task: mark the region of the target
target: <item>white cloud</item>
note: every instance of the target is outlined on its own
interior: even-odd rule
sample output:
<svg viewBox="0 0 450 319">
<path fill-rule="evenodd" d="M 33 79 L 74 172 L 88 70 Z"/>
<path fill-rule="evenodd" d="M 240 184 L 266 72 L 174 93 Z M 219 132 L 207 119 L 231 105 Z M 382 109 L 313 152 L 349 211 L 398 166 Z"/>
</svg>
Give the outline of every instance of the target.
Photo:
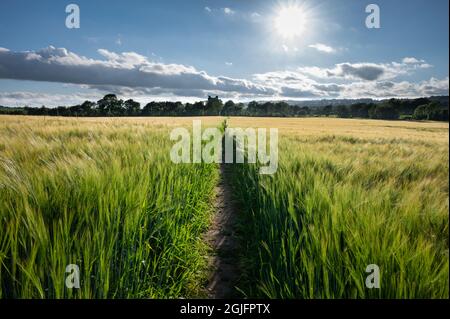
<svg viewBox="0 0 450 319">
<path fill-rule="evenodd" d="M 352 80 L 364 80 L 369 81 L 393 79 L 401 75 L 408 75 L 418 69 L 428 68 L 432 67 L 431 65 L 422 60 L 414 62 L 410 59 L 409 63 L 400 62 L 382 63 L 369 63 L 365 62 L 361 63 L 348 63 L 350 62 L 336 64 L 333 68 L 307 67 L 301 67 L 297 69 L 297 72 L 317 78 L 321 78 L 325 79 L 330 78 L 338 78 Z"/>
<path fill-rule="evenodd" d="M 177 94 L 182 90 L 184 95 L 190 92 L 194 95 L 198 95 L 202 92 L 214 91 L 219 92 L 233 92 L 237 94 L 268 95 L 277 93 L 270 88 L 242 79 L 236 79 L 220 76 L 210 76 L 204 71 L 198 71 L 194 67 L 177 64 L 167 64 L 151 61 L 146 57 L 134 52 L 125 52 L 119 53 L 111 52 L 105 49 L 99 49 L 98 53 L 105 59 L 92 59 L 78 55 L 63 48 L 56 48 L 51 46 L 35 52 L 28 51 L 22 52 L 0 51 L 0 79 L 8 79 L 42 81 L 64 83 L 81 84 L 99 88 L 109 86 L 126 87 L 138 89 L 156 89 Z"/>
<path fill-rule="evenodd" d="M 427 66 L 426 61 L 418 59 L 404 59 L 400 62 L 380 63 L 340 63 L 328 68 L 312 66 L 305 66 L 294 69 L 269 72 L 254 75 L 250 80 L 211 75 L 192 66 L 156 62 L 135 52 L 124 52 L 118 53 L 103 49 L 97 50 L 101 58 L 96 59 L 78 55 L 63 48 L 50 47 L 36 51 L 15 52 L 0 48 L 0 79 L 8 79 L 55 82 L 59 83 L 81 85 L 89 92 L 70 95 L 52 95 L 21 92 L 5 93 L 0 94 L 0 103 L 14 106 L 16 101 L 19 105 L 29 104 L 64 105 L 79 103 L 86 99 L 95 100 L 103 93 L 112 92 L 124 97 L 138 98 L 142 97 L 168 99 L 184 99 L 191 98 L 202 99 L 209 94 L 216 94 L 224 98 L 242 99 L 275 98 L 309 98 L 410 97 L 448 94 L 449 80 L 433 78 L 422 82 L 394 81 L 400 76 L 405 77 Z M 225 65 L 232 66 L 232 62 L 225 61 Z M 287 51 L 292 49 L 284 45 L 283 49 Z"/>
<path fill-rule="evenodd" d="M 313 48 L 320 52 L 329 53 L 335 53 L 336 51 L 336 49 L 335 49 L 330 46 L 320 43 L 315 43 L 317 44 L 312 44 L 307 47 Z"/>
<path fill-rule="evenodd" d="M 342 93 L 343 96 L 347 96 L 352 98 L 365 97 L 381 98 L 402 97 L 418 97 L 438 95 L 448 95 L 449 85 L 449 78 L 441 79 L 441 80 L 434 78 L 417 83 L 413 83 L 408 81 L 394 82 L 389 81 L 373 82 L 357 82 L 344 85 Z"/>
<path fill-rule="evenodd" d="M 423 69 L 427 68 L 431 68 L 434 66 L 432 65 L 427 63 L 423 63 L 416 66 L 419 68 L 423 68 Z"/>
<path fill-rule="evenodd" d="M 250 20 L 254 22 L 259 22 L 261 20 L 262 16 L 257 12 L 252 12 L 250 15 Z"/>
<path fill-rule="evenodd" d="M 390 69 L 385 67 L 385 66 L 372 63 L 358 63 L 354 64 L 348 63 L 342 63 L 338 64 L 334 70 L 327 70 L 327 77 L 340 77 L 354 79 L 360 79 L 370 81 L 381 79 Z"/>
<path fill-rule="evenodd" d="M 316 78 L 323 79 L 335 78 L 336 79 L 340 78 L 350 80 L 361 80 L 372 81 L 382 79 L 395 77 L 396 73 L 391 69 L 382 64 L 368 63 L 341 63 L 332 68 L 308 67 L 299 67 L 296 71 L 302 74 Z"/>
<path fill-rule="evenodd" d="M 410 64 L 414 64 L 422 62 L 425 62 L 423 61 L 424 60 L 420 61 L 417 59 L 413 57 L 405 57 L 402 61 L 403 63 Z"/>
<path fill-rule="evenodd" d="M 223 7 L 223 12 L 227 15 L 231 15 L 235 14 L 235 11 L 230 8 L 226 7 L 224 9 Z"/>
<path fill-rule="evenodd" d="M 118 54 L 111 52 L 105 49 L 98 49 L 97 52 L 101 55 L 109 60 L 114 61 L 119 59 L 121 57 Z"/>
<path fill-rule="evenodd" d="M 43 105 L 50 107 L 63 106 L 74 105 L 84 102 L 82 101 L 90 100 L 94 101 L 98 100 L 100 95 L 94 92 L 86 93 L 60 94 L 53 94 L 34 92 L 25 92 L 19 91 L 17 92 L 0 92 L 0 105 L 11 106 L 11 107 L 30 106 L 39 107 Z"/>
<path fill-rule="evenodd" d="M 389 63 L 340 63 L 331 68 L 323 68 L 311 66 L 298 68 L 290 71 L 276 71 L 253 75 L 254 82 L 259 84 L 277 89 L 280 95 L 295 98 L 349 98 L 372 97 L 378 98 L 393 97 L 412 97 L 448 94 L 448 77 L 440 80 L 435 78 L 417 83 L 407 81 L 393 82 L 396 77 L 408 75 L 426 65 L 426 61 L 420 60 L 414 61 L 410 60 L 408 64 L 395 62 Z M 334 79 L 337 83 L 332 82 Z"/>
<path fill-rule="evenodd" d="M 440 80 L 436 78 L 432 77 L 431 79 L 427 81 L 423 81 L 419 83 L 419 88 L 420 94 L 418 94 L 422 96 L 435 95 L 448 95 L 449 89 L 449 78 L 448 76 L 444 79 Z"/>
<path fill-rule="evenodd" d="M 365 98 L 369 97 L 376 98 L 407 97 L 416 97 L 438 95 L 447 95 L 449 88 L 449 78 L 439 79 L 434 78 L 416 83 L 405 81 L 398 82 L 388 81 L 358 81 L 346 83 L 320 82 L 293 72 L 272 72 L 269 74 L 263 74 L 255 75 L 255 81 L 278 89 L 280 96 L 292 98 Z"/>
<path fill-rule="evenodd" d="M 212 12 L 211 7 L 210 9 L 207 5 L 205 8 L 204 6 L 204 10 L 208 12 Z"/>
</svg>

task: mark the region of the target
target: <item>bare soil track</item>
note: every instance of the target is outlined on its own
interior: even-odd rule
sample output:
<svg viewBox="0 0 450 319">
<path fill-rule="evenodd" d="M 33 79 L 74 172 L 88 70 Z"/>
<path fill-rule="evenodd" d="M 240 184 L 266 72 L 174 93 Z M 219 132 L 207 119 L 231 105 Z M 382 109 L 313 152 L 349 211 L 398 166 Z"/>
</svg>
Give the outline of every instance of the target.
<svg viewBox="0 0 450 319">
<path fill-rule="evenodd" d="M 239 278 L 238 264 L 239 244 L 236 232 L 236 205 L 232 197 L 232 191 L 227 179 L 229 174 L 227 164 L 221 164 L 220 169 L 220 180 L 216 188 L 215 210 L 216 212 L 211 226 L 206 235 L 206 240 L 212 249 L 212 253 L 209 260 L 211 272 L 207 288 L 208 297 L 216 299 L 229 298 L 233 298 L 237 297 L 237 291 L 235 287 Z"/>
</svg>

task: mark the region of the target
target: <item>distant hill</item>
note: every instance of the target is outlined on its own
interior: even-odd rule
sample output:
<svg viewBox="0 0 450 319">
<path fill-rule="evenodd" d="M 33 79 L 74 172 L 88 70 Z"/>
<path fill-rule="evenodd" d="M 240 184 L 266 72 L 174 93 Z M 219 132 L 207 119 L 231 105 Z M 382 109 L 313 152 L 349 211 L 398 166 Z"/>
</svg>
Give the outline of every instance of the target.
<svg viewBox="0 0 450 319">
<path fill-rule="evenodd" d="M 332 99 L 310 100 L 304 100 L 300 101 L 296 100 L 286 100 L 270 101 L 273 102 L 284 102 L 290 105 L 295 106 L 304 107 L 306 106 L 311 108 L 322 107 L 329 105 L 335 106 L 339 106 L 343 105 L 348 106 L 350 105 L 363 103 L 368 104 L 372 103 L 375 104 L 379 104 L 391 99 L 385 99 L 379 100 L 368 98 L 361 98 L 359 99 Z M 449 106 L 449 96 L 433 96 L 426 98 L 432 101 L 436 101 L 443 106 Z M 417 100 L 414 98 L 396 98 L 397 100 L 408 101 Z M 259 103 L 263 103 L 268 101 L 258 101 Z"/>
<path fill-rule="evenodd" d="M 432 101 L 435 101 L 439 103 L 440 105 L 444 107 L 444 106 L 448 108 L 449 106 L 449 96 L 433 96 L 428 98 Z"/>
<path fill-rule="evenodd" d="M 366 99 L 332 99 L 310 100 L 276 100 L 270 101 L 274 103 L 279 102 L 284 102 L 290 105 L 302 107 L 306 106 L 314 108 L 315 107 L 321 107 L 329 105 L 335 106 L 344 105 L 350 105 L 360 103 L 378 103 L 381 101 L 377 100 L 370 99 L 364 98 Z M 258 101 L 258 103 L 264 103 L 268 101 Z"/>
</svg>

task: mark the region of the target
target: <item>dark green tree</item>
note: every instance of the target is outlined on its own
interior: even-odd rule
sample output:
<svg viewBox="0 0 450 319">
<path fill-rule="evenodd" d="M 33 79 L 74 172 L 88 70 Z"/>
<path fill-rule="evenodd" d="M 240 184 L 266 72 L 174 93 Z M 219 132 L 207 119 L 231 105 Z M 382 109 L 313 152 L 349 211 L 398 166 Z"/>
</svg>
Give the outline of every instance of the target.
<svg viewBox="0 0 450 319">
<path fill-rule="evenodd" d="M 124 106 L 126 115 L 131 116 L 135 116 L 140 115 L 140 103 L 133 100 L 134 99 L 129 99 L 124 102 Z"/>
<path fill-rule="evenodd" d="M 343 105 L 338 105 L 336 108 L 336 113 L 338 117 L 343 118 L 349 118 L 350 116 L 350 112 L 347 106 Z"/>
<path fill-rule="evenodd" d="M 106 94 L 102 99 L 97 102 L 98 107 L 101 115 L 112 116 L 114 116 L 123 115 L 125 110 L 123 106 L 123 100 L 119 100 L 115 94 Z"/>
<path fill-rule="evenodd" d="M 395 120 L 399 119 L 399 113 L 395 107 L 389 103 L 383 103 L 376 106 L 373 113 L 373 117 L 376 119 Z"/>
<path fill-rule="evenodd" d="M 208 99 L 205 107 L 206 109 L 205 115 L 220 115 L 223 107 L 223 103 L 222 102 L 219 98 L 218 96 L 214 97 L 208 96 Z"/>
</svg>

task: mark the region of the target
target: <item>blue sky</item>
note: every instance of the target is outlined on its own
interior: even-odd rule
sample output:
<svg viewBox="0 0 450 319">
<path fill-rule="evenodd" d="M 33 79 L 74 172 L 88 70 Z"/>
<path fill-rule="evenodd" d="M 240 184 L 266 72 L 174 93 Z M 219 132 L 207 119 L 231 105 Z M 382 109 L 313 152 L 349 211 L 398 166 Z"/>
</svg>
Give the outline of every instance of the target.
<svg viewBox="0 0 450 319">
<path fill-rule="evenodd" d="M 134 98 L 142 103 L 151 100 L 199 100 L 210 94 L 217 94 L 223 98 L 246 101 L 254 99 L 290 99 L 415 97 L 427 95 L 448 94 L 449 44 L 449 0 L 368 1 L 356 0 L 301 1 L 221 0 L 148 1 L 142 0 L 120 1 L 47 1 L 1 0 L 0 6 L 0 104 L 15 105 L 51 105 L 78 103 L 86 99 L 98 99 L 107 92 L 113 92 L 124 98 Z M 381 29 L 368 29 L 365 24 L 366 16 L 365 7 L 373 2 L 380 7 Z M 65 7 L 72 2 L 80 6 L 80 29 L 68 29 L 65 25 L 66 16 Z"/>
</svg>

